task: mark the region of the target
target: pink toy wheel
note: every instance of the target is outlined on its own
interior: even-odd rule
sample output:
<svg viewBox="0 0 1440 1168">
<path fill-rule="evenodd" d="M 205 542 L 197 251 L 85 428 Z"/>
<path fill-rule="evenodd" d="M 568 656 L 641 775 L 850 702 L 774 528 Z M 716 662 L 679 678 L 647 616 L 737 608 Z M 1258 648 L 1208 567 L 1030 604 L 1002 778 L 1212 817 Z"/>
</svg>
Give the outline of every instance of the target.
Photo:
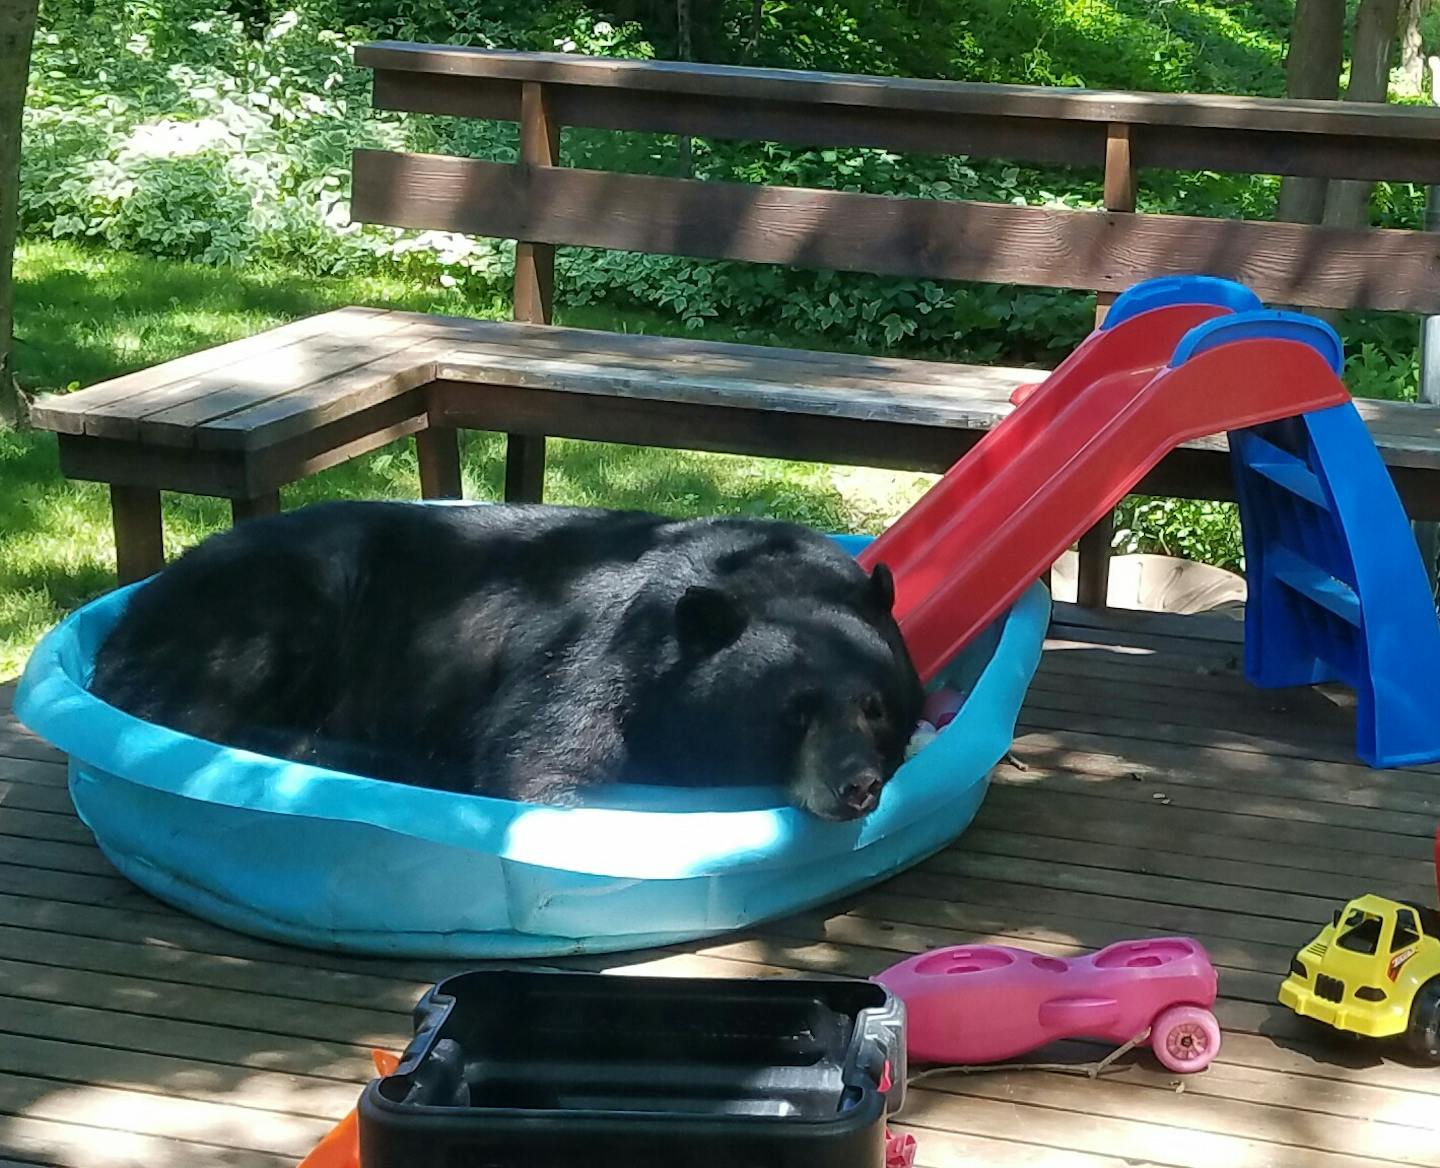
<svg viewBox="0 0 1440 1168">
<path fill-rule="evenodd" d="M 1157 1059 L 1169 1070 L 1178 1073 L 1190 1073 L 1203 1070 L 1220 1051 L 1221 1033 L 1217 1020 L 1208 1009 L 1190 1006 L 1174 1006 L 1163 1011 L 1152 1024 L 1150 1042 Z"/>
</svg>

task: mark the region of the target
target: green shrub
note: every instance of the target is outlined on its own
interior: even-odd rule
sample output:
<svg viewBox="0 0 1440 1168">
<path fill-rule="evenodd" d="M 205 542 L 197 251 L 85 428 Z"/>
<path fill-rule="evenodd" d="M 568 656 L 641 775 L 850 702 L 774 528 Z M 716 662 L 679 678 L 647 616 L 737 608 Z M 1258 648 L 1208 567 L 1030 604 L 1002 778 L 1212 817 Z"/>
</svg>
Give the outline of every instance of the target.
<svg viewBox="0 0 1440 1168">
<path fill-rule="evenodd" d="M 1113 546 L 1118 554 L 1157 553 L 1211 564 L 1235 571 L 1244 571 L 1244 557 L 1238 511 L 1234 503 L 1142 496 L 1131 496 L 1124 500 L 1118 510 Z"/>
<path fill-rule="evenodd" d="M 60 238 L 87 238 L 153 255 L 235 265 L 265 254 L 310 255 L 316 263 L 334 262 L 334 247 L 316 257 L 314 243 L 336 235 L 341 181 L 351 147 L 379 139 L 379 130 L 364 114 L 363 81 L 350 65 L 345 39 L 313 28 L 287 12 L 254 42 L 241 22 L 197 4 L 167 6 L 98 4 L 89 12 L 64 7 L 37 39 L 28 105 L 20 208 L 24 230 Z"/>
</svg>

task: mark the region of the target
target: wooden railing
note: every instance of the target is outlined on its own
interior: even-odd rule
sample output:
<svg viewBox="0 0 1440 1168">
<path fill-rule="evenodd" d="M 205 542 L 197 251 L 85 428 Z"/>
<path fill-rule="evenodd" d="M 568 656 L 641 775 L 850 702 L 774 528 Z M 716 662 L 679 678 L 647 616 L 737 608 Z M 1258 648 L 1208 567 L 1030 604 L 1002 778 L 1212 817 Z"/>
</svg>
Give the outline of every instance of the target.
<svg viewBox="0 0 1440 1168">
<path fill-rule="evenodd" d="M 357 220 L 517 239 L 515 311 L 519 320 L 552 320 L 554 246 L 572 245 L 948 279 L 1096 290 L 1101 316 L 1115 293 L 1144 278 L 1200 271 L 1241 280 L 1273 304 L 1440 313 L 1440 236 L 1419 231 L 1369 230 L 1136 213 L 1139 172 L 1152 167 L 1440 184 L 1440 112 L 1428 108 L 1208 96 L 1141 94 L 862 77 L 744 68 L 385 43 L 361 47 L 356 61 L 374 70 L 374 104 L 388 110 L 516 121 L 521 127 L 518 163 L 367 151 L 355 156 L 352 207 Z M 687 180 L 561 167 L 558 129 L 565 125 L 819 146 L 859 146 L 1105 168 L 1103 212 Z M 1104 604 L 1111 528 L 1104 524 L 1082 540 L 1081 601 Z M 515 438 L 506 481 L 518 494 L 538 472 L 544 440 Z"/>
</svg>

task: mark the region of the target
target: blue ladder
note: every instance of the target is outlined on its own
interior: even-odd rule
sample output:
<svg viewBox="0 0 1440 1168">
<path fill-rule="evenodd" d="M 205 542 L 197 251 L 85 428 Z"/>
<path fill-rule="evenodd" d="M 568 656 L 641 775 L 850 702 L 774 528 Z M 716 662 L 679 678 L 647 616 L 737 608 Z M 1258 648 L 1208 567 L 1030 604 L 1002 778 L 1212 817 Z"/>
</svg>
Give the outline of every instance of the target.
<svg viewBox="0 0 1440 1168">
<path fill-rule="evenodd" d="M 1229 433 L 1231 460 L 1242 523 L 1248 591 L 1245 619 L 1245 673 L 1251 683 L 1265 689 L 1339 680 L 1355 690 L 1357 701 L 1357 754 L 1373 767 L 1412 765 L 1440 760 L 1440 621 L 1408 518 L 1371 435 L 1352 403 Z M 1286 313 L 1272 336 L 1303 341 L 1303 327 L 1320 332 L 1311 340 L 1339 375 L 1344 360 L 1338 336 L 1323 323 Z"/>
<path fill-rule="evenodd" d="M 1241 516 L 1248 588 L 1245 622 L 1245 676 L 1262 689 L 1301 686 L 1339 680 L 1357 694 L 1357 754 L 1373 767 L 1412 765 L 1440 760 L 1440 621 L 1409 521 L 1369 431 L 1351 402 L 1287 419 L 1229 432 L 1232 469 Z M 1106 318 L 1105 328 L 1157 307 L 1180 303 L 1211 304 L 1231 311 L 1192 329 L 1177 346 L 1169 364 L 1176 367 L 1202 351 L 1235 341 L 1267 339 L 1307 344 L 1319 352 L 1338 379 L 1345 362 L 1341 340 L 1329 325 L 1303 314 L 1263 310 L 1257 297 L 1241 284 L 1214 276 L 1179 276 L 1140 282 L 1117 299 Z"/>
</svg>

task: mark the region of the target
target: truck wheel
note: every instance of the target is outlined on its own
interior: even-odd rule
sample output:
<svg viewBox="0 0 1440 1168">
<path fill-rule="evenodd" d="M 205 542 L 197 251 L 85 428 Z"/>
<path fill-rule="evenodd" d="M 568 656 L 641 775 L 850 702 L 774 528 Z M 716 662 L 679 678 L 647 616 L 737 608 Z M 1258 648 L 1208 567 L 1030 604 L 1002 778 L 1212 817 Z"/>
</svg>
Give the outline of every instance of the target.
<svg viewBox="0 0 1440 1168">
<path fill-rule="evenodd" d="M 1435 977 L 1423 985 L 1417 992 L 1412 1002 L 1406 1041 L 1410 1049 L 1419 1056 L 1433 1062 L 1440 1063 L 1440 977 Z"/>
</svg>

